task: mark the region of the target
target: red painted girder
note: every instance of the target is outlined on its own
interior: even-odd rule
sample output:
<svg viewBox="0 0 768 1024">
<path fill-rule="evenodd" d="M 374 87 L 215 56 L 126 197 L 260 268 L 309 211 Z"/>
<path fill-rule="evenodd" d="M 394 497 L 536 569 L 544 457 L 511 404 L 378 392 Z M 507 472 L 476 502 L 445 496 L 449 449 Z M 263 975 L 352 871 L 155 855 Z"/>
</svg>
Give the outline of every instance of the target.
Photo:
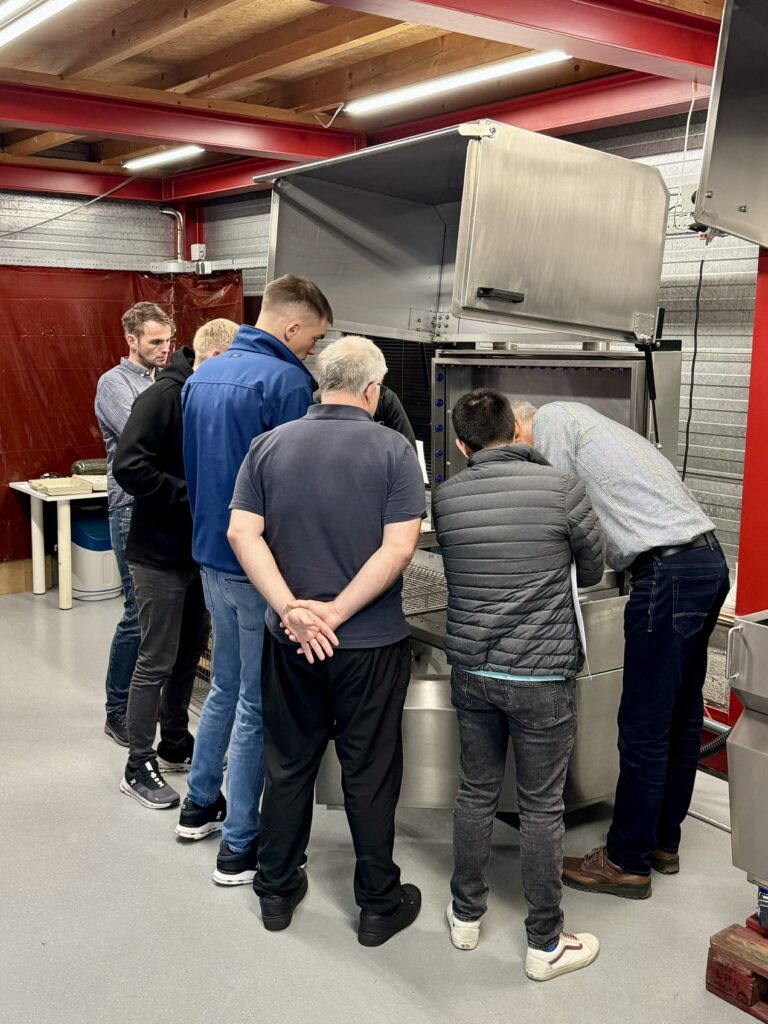
<svg viewBox="0 0 768 1024">
<path fill-rule="evenodd" d="M 86 173 L 66 170 L 1 164 L 0 169 L 0 190 L 51 193 L 92 197 L 100 196 L 116 186 L 122 180 L 114 174 Z M 162 200 L 162 181 L 155 179 L 143 179 L 130 182 L 113 194 L 116 200 L 127 200 L 157 202 Z"/>
<path fill-rule="evenodd" d="M 491 104 L 454 112 L 376 132 L 369 136 L 369 144 L 377 144 L 421 134 L 480 118 L 487 118 L 530 130 L 557 136 L 681 113 L 688 110 L 693 95 L 690 83 L 632 72 L 626 72 Z M 695 108 L 706 107 L 708 100 L 708 88 L 699 86 L 697 91 Z"/>
<path fill-rule="evenodd" d="M 317 126 L 292 124 L 217 111 L 199 110 L 125 98 L 48 89 L 39 85 L 0 83 L 0 121 L 19 128 L 62 131 L 78 135 L 126 139 L 164 144 L 196 144 L 218 152 L 295 161 L 310 161 L 338 156 L 353 151 L 362 144 L 361 137 L 349 132 Z"/>
<path fill-rule="evenodd" d="M 639 0 L 324 0 L 329 5 L 366 12 L 538 50 L 561 49 L 576 57 L 622 68 L 690 81 L 711 83 L 719 32 L 719 23 L 715 20 Z"/>
<path fill-rule="evenodd" d="M 243 160 L 232 164 L 219 167 L 211 167 L 178 175 L 163 182 L 163 198 L 168 201 L 196 201 L 206 198 L 229 195 L 269 188 L 269 185 L 256 186 L 253 181 L 254 175 L 276 171 L 292 165 L 283 161 Z"/>
<path fill-rule="evenodd" d="M 765 525 L 768 496 L 768 249 L 759 250 L 747 421 L 739 549 L 739 568 L 737 586 L 736 615 L 749 614 L 768 609 L 768 548 Z"/>
</svg>

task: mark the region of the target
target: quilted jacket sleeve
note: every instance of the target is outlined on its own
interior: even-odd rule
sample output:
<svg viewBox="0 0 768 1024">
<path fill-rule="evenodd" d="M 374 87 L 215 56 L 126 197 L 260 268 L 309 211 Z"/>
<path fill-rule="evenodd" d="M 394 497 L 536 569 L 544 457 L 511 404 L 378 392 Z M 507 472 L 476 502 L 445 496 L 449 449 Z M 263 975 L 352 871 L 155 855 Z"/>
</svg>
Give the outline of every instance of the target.
<svg viewBox="0 0 768 1024">
<path fill-rule="evenodd" d="M 604 570 L 605 560 L 604 544 L 601 525 L 586 492 L 584 484 L 576 477 L 569 473 L 567 482 L 566 499 L 566 511 L 570 534 L 570 542 L 577 569 L 577 582 L 580 587 L 587 587 L 597 584 L 601 578 Z"/>
</svg>

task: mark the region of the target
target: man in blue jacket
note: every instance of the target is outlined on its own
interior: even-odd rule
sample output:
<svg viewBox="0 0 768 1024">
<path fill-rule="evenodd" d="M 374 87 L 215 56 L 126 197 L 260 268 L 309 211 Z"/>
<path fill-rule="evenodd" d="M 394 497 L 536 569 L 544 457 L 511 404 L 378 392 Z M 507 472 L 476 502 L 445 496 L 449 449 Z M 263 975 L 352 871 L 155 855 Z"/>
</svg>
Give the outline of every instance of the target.
<svg viewBox="0 0 768 1024">
<path fill-rule="evenodd" d="M 176 832 L 182 838 L 199 839 L 221 828 L 222 838 L 213 879 L 219 885 L 249 884 L 255 875 L 260 824 L 259 805 L 264 779 L 260 674 L 266 603 L 244 573 L 227 540 L 229 505 L 240 466 L 254 438 L 284 423 L 303 417 L 312 404 L 313 378 L 303 364 L 334 319 L 329 303 L 318 287 L 307 279 L 286 275 L 268 284 L 256 327 L 241 326 L 229 351 L 205 364 L 187 381 L 182 396 L 184 415 L 184 457 L 193 521 L 193 558 L 200 564 L 204 594 L 213 625 L 213 679 L 198 728 L 188 788 Z M 230 744 L 226 805 L 221 792 L 224 753 Z"/>
</svg>

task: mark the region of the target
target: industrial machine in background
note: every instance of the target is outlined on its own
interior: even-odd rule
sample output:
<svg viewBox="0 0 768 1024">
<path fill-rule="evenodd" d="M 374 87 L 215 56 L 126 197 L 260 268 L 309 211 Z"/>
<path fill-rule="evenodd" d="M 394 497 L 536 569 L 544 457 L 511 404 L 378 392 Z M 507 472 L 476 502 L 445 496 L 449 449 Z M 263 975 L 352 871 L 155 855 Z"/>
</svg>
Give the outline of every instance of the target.
<svg viewBox="0 0 768 1024">
<path fill-rule="evenodd" d="M 669 197 L 657 168 L 490 121 L 479 121 L 280 173 L 274 180 L 268 277 L 290 272 L 309 276 L 330 296 L 338 316 L 334 330 L 383 340 L 440 345 L 432 366 L 430 437 L 426 438 L 434 487 L 466 465 L 454 448 L 450 411 L 458 395 L 484 385 L 537 404 L 558 399 L 582 401 L 653 440 L 676 462 L 681 365 L 680 343 L 661 343 L 657 337 L 657 306 Z M 404 607 L 412 636 L 413 668 L 405 707 L 402 806 L 451 807 L 457 790 L 458 732 L 450 698 L 450 675 L 444 652 L 447 593 L 440 554 L 421 550 L 404 576 Z M 607 571 L 599 585 L 580 592 L 589 659 L 578 681 L 579 727 L 566 786 L 566 806 L 572 810 L 613 796 L 618 769 L 616 720 L 623 667 L 623 575 Z M 318 776 L 317 798 L 320 803 L 342 804 L 340 769 L 330 750 Z M 515 811 L 514 763 L 510 757 L 500 809 Z"/>
</svg>

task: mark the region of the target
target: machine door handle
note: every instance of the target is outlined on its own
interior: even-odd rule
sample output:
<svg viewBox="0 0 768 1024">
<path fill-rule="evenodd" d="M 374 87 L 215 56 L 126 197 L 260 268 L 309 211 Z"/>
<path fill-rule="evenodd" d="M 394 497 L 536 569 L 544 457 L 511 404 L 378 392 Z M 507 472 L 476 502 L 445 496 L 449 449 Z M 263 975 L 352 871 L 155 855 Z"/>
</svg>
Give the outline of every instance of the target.
<svg viewBox="0 0 768 1024">
<path fill-rule="evenodd" d="M 525 293 L 519 292 L 508 291 L 491 287 L 481 286 L 477 288 L 477 297 L 482 298 L 498 300 L 513 303 L 522 303 L 525 299 Z"/>
<path fill-rule="evenodd" d="M 738 625 L 733 627 L 729 630 L 726 649 L 726 662 L 725 671 L 726 679 L 730 681 L 738 679 L 741 674 L 737 671 L 732 673 L 731 667 L 733 656 L 733 649 L 735 642 L 736 635 L 743 633 L 743 626 Z"/>
</svg>

